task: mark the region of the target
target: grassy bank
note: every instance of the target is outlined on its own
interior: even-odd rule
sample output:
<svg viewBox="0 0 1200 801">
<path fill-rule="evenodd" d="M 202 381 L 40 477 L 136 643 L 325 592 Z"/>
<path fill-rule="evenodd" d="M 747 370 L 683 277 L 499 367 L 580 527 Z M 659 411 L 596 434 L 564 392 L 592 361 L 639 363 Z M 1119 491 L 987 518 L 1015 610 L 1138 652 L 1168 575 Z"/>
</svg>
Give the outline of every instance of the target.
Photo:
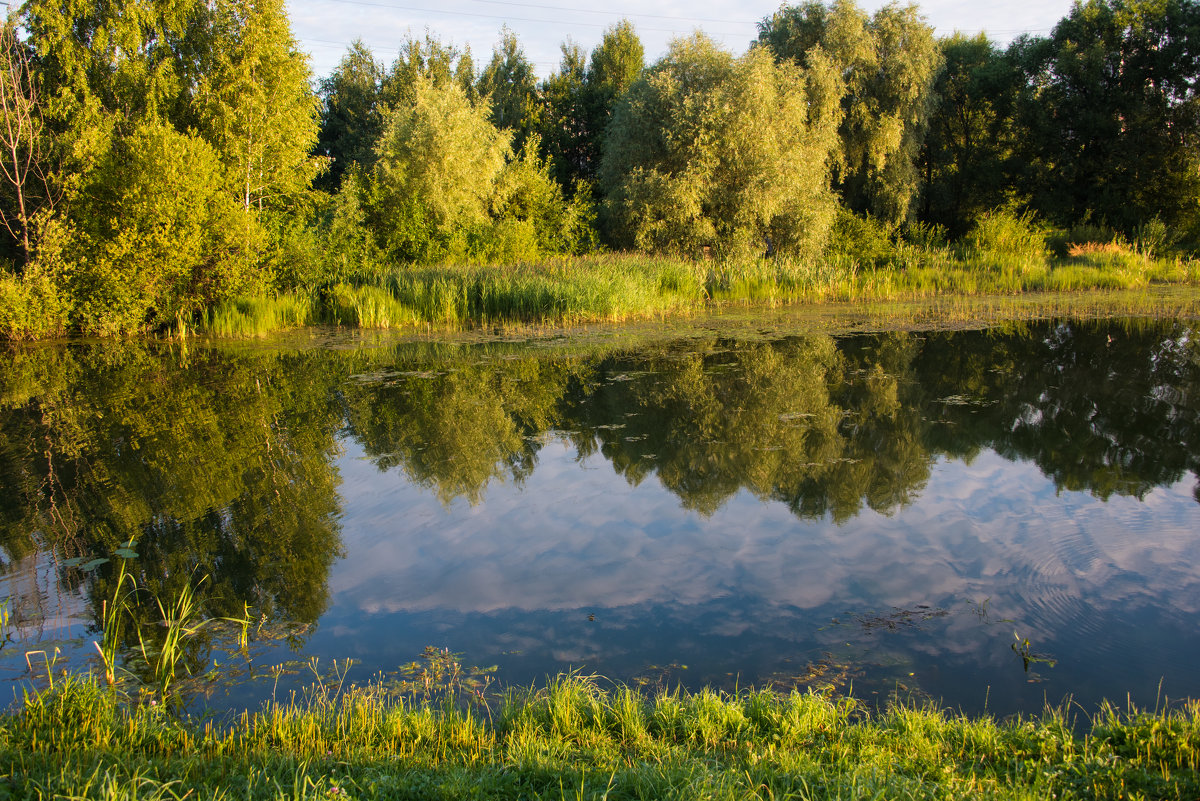
<svg viewBox="0 0 1200 801">
<path fill-rule="evenodd" d="M 224 722 L 179 720 L 158 706 L 124 706 L 90 678 L 72 679 L 0 719 L 0 797 L 140 799 L 220 798 L 774 799 L 791 798 L 1196 798 L 1200 789 L 1200 703 L 1170 712 L 1150 713 L 1104 707 L 1092 719 L 1071 720 L 1063 710 L 1017 720 L 970 719 L 936 709 L 898 706 L 870 715 L 850 700 L 832 700 L 816 695 L 666 693 L 650 699 L 624 688 L 603 689 L 583 677 L 561 677 L 545 688 L 466 708 L 393 694 L 381 687 L 313 689 L 303 701 L 275 704 Z"/>
<path fill-rule="evenodd" d="M 424 324 L 454 328 L 511 324 L 566 325 L 659 318 L 717 306 L 817 304 L 835 302 L 892 302 L 956 296 L 1007 295 L 1101 289 L 1139 289 L 1163 284 L 1200 285 L 1200 260 L 1158 259 L 1121 249 L 1083 251 L 1057 259 L 1047 254 L 898 246 L 883 264 L 866 264 L 855 258 L 833 254 L 814 260 L 696 261 L 630 254 L 608 254 L 510 266 L 454 266 L 407 268 L 358 276 L 351 281 L 325 286 L 311 293 L 239 299 L 208 311 L 196 326 L 200 332 L 218 336 L 257 336 L 292 327 L 319 323 L 361 328 L 401 328 Z"/>
</svg>

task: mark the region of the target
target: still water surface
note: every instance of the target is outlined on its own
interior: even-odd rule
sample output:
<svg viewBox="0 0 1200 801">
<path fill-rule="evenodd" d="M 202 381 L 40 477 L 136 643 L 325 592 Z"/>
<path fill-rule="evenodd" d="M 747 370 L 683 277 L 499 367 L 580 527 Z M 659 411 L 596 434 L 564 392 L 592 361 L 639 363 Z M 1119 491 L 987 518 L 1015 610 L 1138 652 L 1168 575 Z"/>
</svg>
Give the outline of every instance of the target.
<svg viewBox="0 0 1200 801">
<path fill-rule="evenodd" d="M 1035 711 L 1070 696 L 1088 709 L 1104 698 L 1154 705 L 1158 697 L 1200 697 L 1200 348 L 1192 321 L 1045 322 L 980 330 L 734 338 L 708 332 L 616 345 L 557 342 L 414 343 L 308 348 L 179 348 L 105 344 L 22 350 L 0 363 L 0 592 L 11 615 L 0 664 L 10 685 L 29 680 L 24 652 L 60 648 L 64 665 L 90 658 L 101 599 L 112 596 L 117 560 L 86 568 L 132 539 L 139 557 L 126 561 L 142 587 L 164 598 L 190 582 L 207 616 L 252 614 L 259 622 L 253 679 L 216 632 L 193 638 L 188 664 L 199 673 L 218 661 L 225 681 L 201 704 L 250 707 L 313 674 L 272 676 L 270 665 L 354 658 L 349 680 L 362 681 L 412 660 L 428 645 L 450 648 L 506 684 L 528 684 L 570 669 L 650 686 L 829 687 L 873 700 L 899 691 L 975 712 Z"/>
</svg>

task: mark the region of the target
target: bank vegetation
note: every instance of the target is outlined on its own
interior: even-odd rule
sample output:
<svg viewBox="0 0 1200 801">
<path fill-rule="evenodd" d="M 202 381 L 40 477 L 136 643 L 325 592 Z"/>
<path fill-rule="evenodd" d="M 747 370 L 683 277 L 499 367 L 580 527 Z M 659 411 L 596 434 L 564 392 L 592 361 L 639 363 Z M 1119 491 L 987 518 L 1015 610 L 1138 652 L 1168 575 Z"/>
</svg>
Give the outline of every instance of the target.
<svg viewBox="0 0 1200 801">
<path fill-rule="evenodd" d="M 332 73 L 315 83 L 280 0 L 125 0 L 96 6 L 70 0 L 28 0 L 0 29 L 0 336 L 11 339 L 154 332 L 248 334 L 312 323 L 366 326 L 623 319 L 659 315 L 720 302 L 855 300 L 1196 283 L 1200 228 L 1200 5 L 1194 0 L 1093 0 L 1075 5 L 1047 36 L 1021 36 L 1004 49 L 984 35 L 936 37 L 916 6 L 887 5 L 869 14 L 849 0 L 786 6 L 759 23 L 759 36 L 737 55 L 700 32 L 677 40 L 650 65 L 632 23 L 613 24 L 590 54 L 566 42 L 558 71 L 539 81 L 517 37 L 506 29 L 486 64 L 432 33 L 404 40 L 390 66 L 355 42 Z"/>
<path fill-rule="evenodd" d="M 810 693 L 741 692 L 737 694 L 664 692 L 652 696 L 572 674 L 560 677 L 539 690 L 511 692 L 489 704 L 450 696 L 438 700 L 399 696 L 380 686 L 317 685 L 301 698 L 277 702 L 228 720 L 181 718 L 160 705 L 125 703 L 96 679 L 77 677 L 59 683 L 55 690 L 27 696 L 21 708 L 0 717 L 0 793 L 12 798 L 167 799 L 493 798 L 536 799 L 816 799 L 831 798 L 964 799 L 1186 799 L 1200 794 L 1200 709 L 1197 705 L 1148 711 L 1106 705 L 1089 717 L 1067 704 L 1037 716 L 998 720 L 989 716 L 971 718 L 935 707 L 898 702 L 874 712 L 851 700 Z"/>
</svg>

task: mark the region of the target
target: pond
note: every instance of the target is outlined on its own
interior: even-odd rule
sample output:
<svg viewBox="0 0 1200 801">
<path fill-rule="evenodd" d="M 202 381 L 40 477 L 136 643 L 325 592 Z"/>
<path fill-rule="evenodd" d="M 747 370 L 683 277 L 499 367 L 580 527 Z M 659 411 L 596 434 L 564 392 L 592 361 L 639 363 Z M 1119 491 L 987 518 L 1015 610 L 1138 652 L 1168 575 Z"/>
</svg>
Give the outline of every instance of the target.
<svg viewBox="0 0 1200 801">
<path fill-rule="evenodd" d="M 1152 706 L 1200 694 L 1200 346 L 1194 320 L 1055 320 L 970 330 L 738 334 L 698 326 L 676 336 L 363 342 L 330 336 L 329 341 L 232 347 L 92 342 L 15 351 L 0 361 L 0 596 L 5 599 L 0 678 L 16 692 L 63 668 L 100 670 L 101 622 L 110 599 L 125 598 L 136 620 L 162 621 L 156 602 L 193 591 L 193 619 L 240 618 L 251 624 L 210 625 L 185 638 L 179 681 L 195 707 L 250 708 L 329 674 L 354 683 L 392 675 L 432 645 L 482 669 L 491 685 L 529 685 L 569 670 L 653 688 L 810 688 L 880 701 L 897 694 L 979 713 L 1037 712 L 1068 697 L 1090 710 L 1103 698 Z M 129 625 L 118 636 L 127 671 L 162 627 Z"/>
</svg>

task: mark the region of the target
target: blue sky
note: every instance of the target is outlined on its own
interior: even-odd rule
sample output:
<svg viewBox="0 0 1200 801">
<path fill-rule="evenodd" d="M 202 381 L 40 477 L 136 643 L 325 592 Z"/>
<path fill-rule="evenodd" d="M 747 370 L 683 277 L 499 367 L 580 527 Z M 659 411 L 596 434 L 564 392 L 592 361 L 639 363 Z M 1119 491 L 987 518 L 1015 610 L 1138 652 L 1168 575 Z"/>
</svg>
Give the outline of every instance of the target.
<svg viewBox="0 0 1200 801">
<path fill-rule="evenodd" d="M 470 47 L 478 66 L 487 61 L 504 24 L 517 34 L 541 78 L 551 73 L 558 66 L 561 42 L 569 38 L 588 51 L 598 43 L 606 27 L 626 17 L 636 25 L 650 63 L 663 54 L 671 40 L 699 28 L 732 50 L 741 53 L 756 34 L 756 23 L 780 7 L 776 0 L 752 0 L 740 4 L 712 0 L 620 0 L 614 4 L 566 0 L 289 0 L 288 7 L 294 33 L 310 56 L 315 77 L 328 76 L 352 40 L 360 37 L 383 62 L 391 64 L 400 42 L 410 33 L 421 38 L 427 28 L 443 40 Z M 1071 0 L 1046 0 L 1038 3 L 1014 0 L 928 0 L 918 6 L 939 34 L 986 31 L 994 39 L 1005 43 L 1022 33 L 1046 34 L 1070 8 Z M 858 0 L 864 8 L 872 10 L 884 4 L 881 0 Z"/>
</svg>

